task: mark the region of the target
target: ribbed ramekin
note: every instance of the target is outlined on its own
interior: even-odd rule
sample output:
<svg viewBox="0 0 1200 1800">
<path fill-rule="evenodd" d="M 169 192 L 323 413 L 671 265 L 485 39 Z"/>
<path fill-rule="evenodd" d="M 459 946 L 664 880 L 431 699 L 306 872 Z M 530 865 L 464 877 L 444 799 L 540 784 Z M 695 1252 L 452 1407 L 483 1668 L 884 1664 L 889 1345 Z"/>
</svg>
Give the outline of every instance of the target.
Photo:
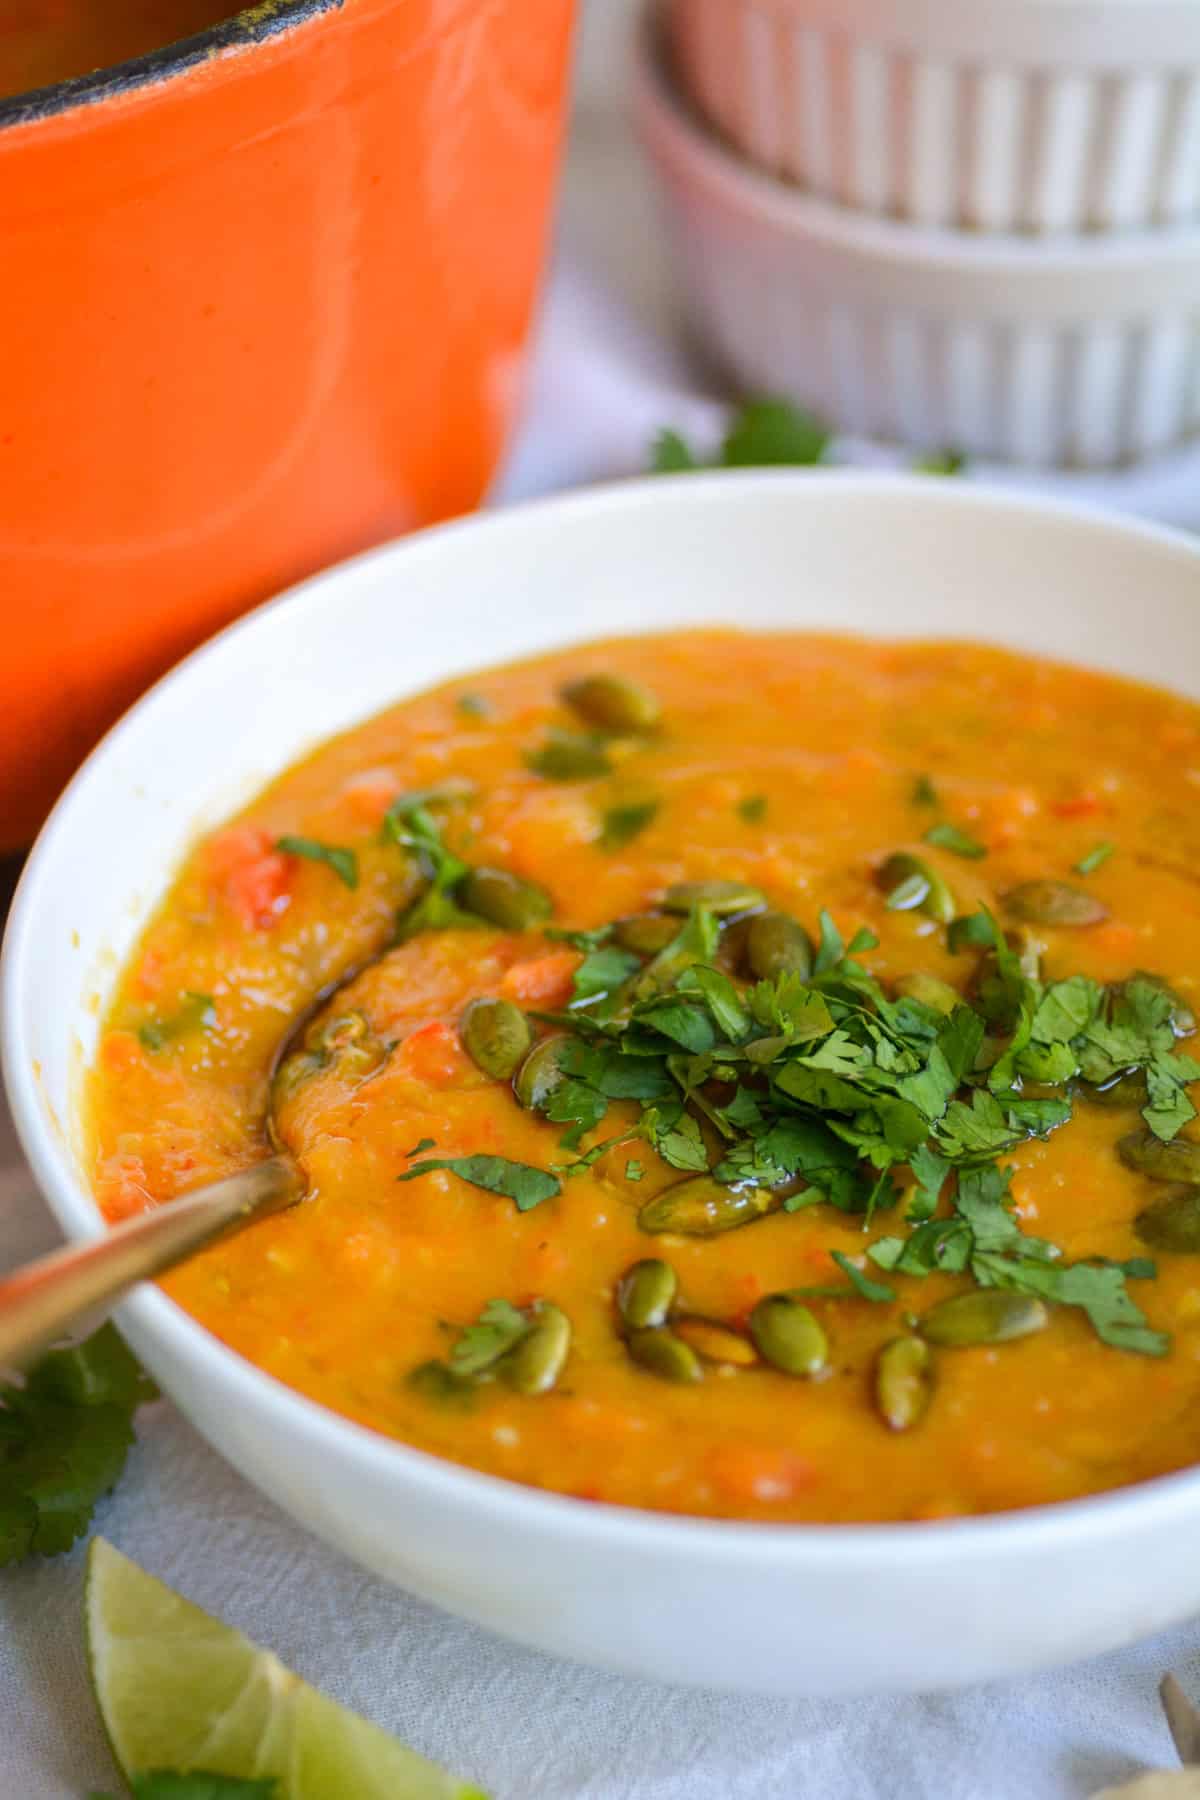
<svg viewBox="0 0 1200 1800">
<path fill-rule="evenodd" d="M 999 232 L 1112 230 L 1200 220 L 1200 4 L 1195 0 L 666 0 L 672 52 L 682 83 L 708 118 L 753 162 L 821 197 L 872 214 Z"/>
<path fill-rule="evenodd" d="M 745 391 L 785 393 L 821 412 L 844 431 L 930 449 L 951 446 L 972 455 L 1035 466 L 1106 467 L 1145 458 L 1200 432 L 1200 227 L 1055 240 L 969 234 L 866 217 L 806 196 L 749 167 L 706 130 L 673 88 L 652 29 L 643 33 L 634 86 L 637 126 L 665 191 L 667 232 L 694 332 Z"/>
</svg>

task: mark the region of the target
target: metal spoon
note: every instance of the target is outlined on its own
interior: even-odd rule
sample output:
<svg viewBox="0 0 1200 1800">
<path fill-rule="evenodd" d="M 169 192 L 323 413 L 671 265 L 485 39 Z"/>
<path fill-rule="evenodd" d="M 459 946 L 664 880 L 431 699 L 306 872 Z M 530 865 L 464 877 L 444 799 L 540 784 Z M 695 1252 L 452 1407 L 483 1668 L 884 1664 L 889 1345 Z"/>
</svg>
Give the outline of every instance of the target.
<svg viewBox="0 0 1200 1800">
<path fill-rule="evenodd" d="M 276 1133 L 273 1115 L 269 1110 L 265 1128 L 273 1154 L 255 1166 L 161 1204 L 86 1243 L 66 1246 L 0 1279 L 0 1369 L 21 1369 L 43 1348 L 89 1315 L 102 1316 L 139 1282 L 155 1278 L 217 1241 L 296 1204 L 307 1190 L 305 1176 Z M 315 1018 L 346 987 L 392 948 L 390 941 L 380 953 L 353 968 L 322 991 L 290 1028 L 272 1061 L 272 1078 L 287 1056 L 298 1047 Z"/>
</svg>

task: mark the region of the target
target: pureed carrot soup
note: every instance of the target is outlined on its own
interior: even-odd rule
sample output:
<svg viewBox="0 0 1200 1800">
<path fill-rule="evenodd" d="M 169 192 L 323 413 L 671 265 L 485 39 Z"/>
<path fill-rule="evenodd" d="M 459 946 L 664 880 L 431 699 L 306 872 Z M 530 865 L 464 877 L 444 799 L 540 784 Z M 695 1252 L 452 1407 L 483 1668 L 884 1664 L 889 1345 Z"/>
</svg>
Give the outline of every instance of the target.
<svg viewBox="0 0 1200 1800">
<path fill-rule="evenodd" d="M 302 1205 L 203 1255 L 166 1283 L 181 1305 L 256 1364 L 339 1412 L 443 1457 L 576 1496 L 684 1512 L 774 1520 L 928 1519 L 1061 1500 L 1189 1464 L 1200 1445 L 1200 1150 L 1189 1091 L 1200 932 L 1195 782 L 1200 780 L 1200 708 L 1150 689 L 981 647 L 692 632 L 588 647 L 462 681 L 405 703 L 322 748 L 196 849 L 140 943 L 103 1031 L 90 1091 L 95 1186 L 114 1221 L 264 1155 L 267 1106 L 311 1183 Z M 323 987 L 379 955 L 307 1022 L 271 1075 L 278 1045 Z"/>
</svg>

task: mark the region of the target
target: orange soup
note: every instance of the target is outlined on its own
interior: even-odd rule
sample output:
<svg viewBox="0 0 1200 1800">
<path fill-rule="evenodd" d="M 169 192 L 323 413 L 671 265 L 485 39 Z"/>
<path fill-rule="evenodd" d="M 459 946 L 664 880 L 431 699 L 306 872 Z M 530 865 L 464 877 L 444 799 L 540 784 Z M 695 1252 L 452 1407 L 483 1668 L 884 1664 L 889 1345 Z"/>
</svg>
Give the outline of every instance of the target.
<svg viewBox="0 0 1200 1800">
<path fill-rule="evenodd" d="M 458 682 L 406 702 L 319 749 L 191 854 L 126 969 L 102 1032 L 90 1086 L 91 1159 L 99 1202 L 114 1221 L 265 1155 L 267 1116 L 309 1182 L 302 1204 L 195 1259 L 165 1285 L 212 1333 L 281 1380 L 348 1417 L 444 1458 L 576 1497 L 693 1514 L 777 1521 L 927 1520 L 1063 1500 L 1186 1466 L 1200 1449 L 1200 1152 L 1190 1094 L 1200 946 L 1200 709 L 1167 693 L 978 646 L 694 631 L 588 646 Z"/>
<path fill-rule="evenodd" d="M 239 9 L 233 0 L 6 0 L 0 19 L 0 97 L 26 92 L 114 65 L 174 43 L 234 15 Z"/>
</svg>

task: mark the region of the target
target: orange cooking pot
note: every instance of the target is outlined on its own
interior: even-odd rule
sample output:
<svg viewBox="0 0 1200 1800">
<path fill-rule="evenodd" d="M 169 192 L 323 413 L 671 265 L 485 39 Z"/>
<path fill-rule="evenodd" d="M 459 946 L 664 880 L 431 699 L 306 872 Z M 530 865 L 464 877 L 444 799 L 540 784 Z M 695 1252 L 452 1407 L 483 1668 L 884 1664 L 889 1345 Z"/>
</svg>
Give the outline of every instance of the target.
<svg viewBox="0 0 1200 1800">
<path fill-rule="evenodd" d="M 341 555 L 476 504 L 494 470 L 516 403 L 544 248 L 564 102 L 573 0 L 271 0 L 180 44 L 0 105 L 0 573 L 4 631 L 0 667 L 0 850 L 26 843 L 74 763 L 141 687 L 200 638 L 273 590 Z M 214 719 L 214 756 L 229 722 Z"/>
</svg>

